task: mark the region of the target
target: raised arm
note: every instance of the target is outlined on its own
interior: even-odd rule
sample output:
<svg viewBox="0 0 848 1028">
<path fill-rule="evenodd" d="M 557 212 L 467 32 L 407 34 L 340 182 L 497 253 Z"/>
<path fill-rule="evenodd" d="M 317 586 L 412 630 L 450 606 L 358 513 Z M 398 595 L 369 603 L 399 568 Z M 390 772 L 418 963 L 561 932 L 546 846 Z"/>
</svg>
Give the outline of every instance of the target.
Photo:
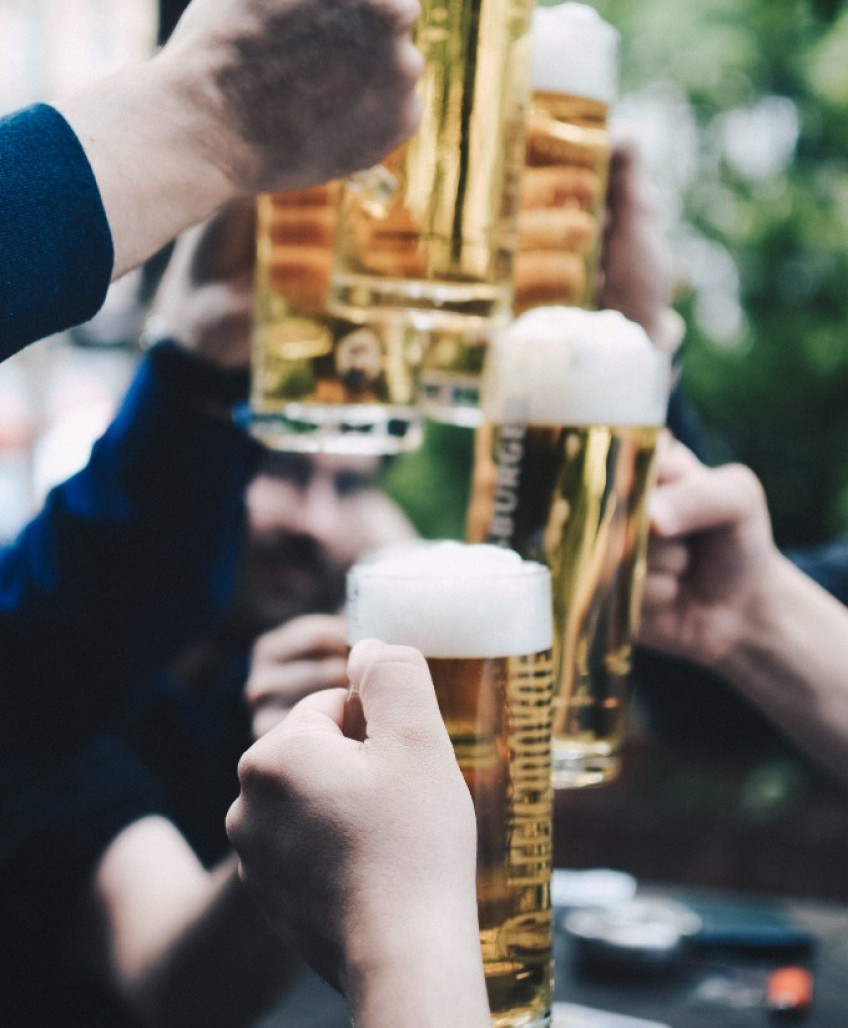
<svg viewBox="0 0 848 1028">
<path fill-rule="evenodd" d="M 94 171 L 115 242 L 115 276 L 138 263 L 184 228 L 201 220 L 232 198 L 265 190 L 290 189 L 339 177 L 374 163 L 414 129 L 418 103 L 412 90 L 422 63 L 409 36 L 419 9 L 415 0 L 347 0 L 329 5 L 307 0 L 193 0 L 166 45 L 153 59 L 119 74 L 58 106 L 80 139 Z"/>
<path fill-rule="evenodd" d="M 0 200 L 0 359 L 38 338 L 92 317 L 102 302 L 109 282 L 156 252 L 166 242 L 234 198 L 265 190 L 287 189 L 329 180 L 374 163 L 415 128 L 419 105 L 413 89 L 422 64 L 409 35 L 418 11 L 416 0 L 343 0 L 329 4 L 314 0 L 193 0 L 166 46 L 151 60 L 128 68 L 80 95 L 59 101 L 56 109 L 40 106 L 0 121 L 0 170 L 4 185 Z"/>
</svg>

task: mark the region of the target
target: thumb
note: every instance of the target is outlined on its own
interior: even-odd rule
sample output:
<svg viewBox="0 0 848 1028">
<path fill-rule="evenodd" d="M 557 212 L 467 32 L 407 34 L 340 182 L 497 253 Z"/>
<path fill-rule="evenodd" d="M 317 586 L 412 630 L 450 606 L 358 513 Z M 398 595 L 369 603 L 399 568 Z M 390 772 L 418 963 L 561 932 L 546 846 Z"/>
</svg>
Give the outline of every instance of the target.
<svg viewBox="0 0 848 1028">
<path fill-rule="evenodd" d="M 391 645 L 369 639 L 357 643 L 351 651 L 348 668 L 352 689 L 359 694 L 369 739 L 392 736 L 405 742 L 426 747 L 440 746 L 448 738 L 439 709 L 431 676 L 424 657 L 419 651 L 411 647 Z"/>
</svg>

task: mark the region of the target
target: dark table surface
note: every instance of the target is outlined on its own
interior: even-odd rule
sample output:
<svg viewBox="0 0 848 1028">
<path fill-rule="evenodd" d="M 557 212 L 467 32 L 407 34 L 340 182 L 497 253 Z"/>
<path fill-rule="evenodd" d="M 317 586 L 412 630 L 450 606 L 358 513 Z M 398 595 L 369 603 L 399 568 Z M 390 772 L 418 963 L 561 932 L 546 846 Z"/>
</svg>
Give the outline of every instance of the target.
<svg viewBox="0 0 848 1028">
<path fill-rule="evenodd" d="M 641 1018 L 673 1028 L 771 1028 L 779 1023 L 764 1009 L 763 992 L 768 974 L 781 966 L 801 964 L 812 971 L 814 984 L 813 1004 L 805 1017 L 796 1023 L 806 1028 L 848 1028 L 848 906 L 764 899 L 705 891 L 640 885 L 638 894 L 670 898 L 692 905 L 707 915 L 714 908 L 724 913 L 744 905 L 782 914 L 791 926 L 808 930 L 812 943 L 810 950 L 769 951 L 734 948 L 700 947 L 678 961 L 646 972 L 582 966 L 575 939 L 562 928 L 566 909 L 555 908 L 555 1001 Z M 262 1021 L 261 1028 L 349 1028 L 350 1022 L 343 1000 L 311 972 L 306 974 L 272 1015 Z M 587 1022 L 571 1019 L 556 1020 L 556 1027 L 607 1028 L 600 1019 Z"/>
<path fill-rule="evenodd" d="M 556 909 L 555 956 L 555 1000 L 639 1017 L 676 1028 L 767 1028 L 787 1021 L 768 1014 L 764 1002 L 764 988 L 769 975 L 783 966 L 805 966 L 813 975 L 813 1003 L 805 1017 L 794 1022 L 807 1028 L 848 1028 L 848 906 L 734 896 L 702 890 L 652 888 L 641 885 L 638 895 L 652 895 L 681 901 L 701 912 L 709 923 L 720 926 L 729 914 L 731 922 L 741 909 L 753 909 L 754 915 L 779 915 L 789 929 L 809 936 L 809 946 L 795 945 L 790 936 L 785 939 L 786 947 L 757 945 L 743 935 L 738 945 L 696 944 L 685 947 L 670 961 L 641 965 L 599 962 L 586 958 L 585 946 L 562 928 L 567 910 Z"/>
</svg>

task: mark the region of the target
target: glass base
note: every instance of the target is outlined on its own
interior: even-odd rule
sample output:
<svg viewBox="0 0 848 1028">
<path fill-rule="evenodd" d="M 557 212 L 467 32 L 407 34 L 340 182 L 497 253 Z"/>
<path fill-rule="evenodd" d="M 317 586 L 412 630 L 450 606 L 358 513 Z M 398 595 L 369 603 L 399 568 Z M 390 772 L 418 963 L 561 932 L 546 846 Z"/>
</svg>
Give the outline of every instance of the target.
<svg viewBox="0 0 848 1028">
<path fill-rule="evenodd" d="M 580 788 L 604 784 L 617 778 L 620 772 L 620 756 L 617 752 L 597 751 L 584 747 L 575 747 L 555 740 L 552 749 L 552 785 L 556 789 Z"/>
<path fill-rule="evenodd" d="M 446 373 L 422 373 L 419 377 L 416 407 L 425 415 L 435 421 L 470 428 L 476 428 L 483 423 L 483 414 L 480 404 L 480 379 L 476 376 L 452 376 Z"/>
<path fill-rule="evenodd" d="M 267 447 L 274 450 L 345 455 L 384 456 L 417 450 L 423 442 L 423 432 L 419 415 L 413 408 L 370 404 L 362 405 L 291 403 L 271 411 L 259 411 L 244 405 L 235 411 L 235 420 Z"/>
<path fill-rule="evenodd" d="M 475 282 L 454 282 L 423 280 L 390 279 L 364 275 L 336 274 L 331 279 L 327 304 L 329 312 L 335 316 L 354 321 L 371 320 L 398 321 L 424 331 L 438 330 L 476 331 L 507 322 L 511 316 L 511 290 L 507 287 Z"/>
<path fill-rule="evenodd" d="M 552 1022 L 552 1016 L 550 1011 L 547 1011 L 540 1015 L 525 1015 L 500 1017 L 494 1013 L 492 1016 L 492 1028 L 551 1028 Z"/>
</svg>

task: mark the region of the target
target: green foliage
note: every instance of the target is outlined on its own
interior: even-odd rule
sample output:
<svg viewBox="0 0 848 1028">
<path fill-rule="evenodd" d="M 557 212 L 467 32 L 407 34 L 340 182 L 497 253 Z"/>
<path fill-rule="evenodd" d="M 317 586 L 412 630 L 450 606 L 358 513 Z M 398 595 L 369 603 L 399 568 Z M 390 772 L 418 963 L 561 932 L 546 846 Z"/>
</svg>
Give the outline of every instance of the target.
<svg viewBox="0 0 848 1028">
<path fill-rule="evenodd" d="M 426 538 L 464 539 L 465 519 L 470 491 L 474 443 L 473 430 L 426 421 L 424 444 L 420 450 L 399 456 L 389 464 L 383 476 L 383 486 L 406 510 L 418 531 Z"/>
<path fill-rule="evenodd" d="M 811 542 L 848 529 L 848 58 L 848 11 L 833 4 L 791 0 L 704 0 L 696 6 L 669 0 L 598 0 L 597 9 L 623 31 L 622 84 L 625 97 L 661 80 L 679 90 L 697 131 L 693 173 L 682 189 L 680 222 L 675 229 L 713 247 L 712 253 L 729 259 L 738 276 L 733 296 L 714 291 L 708 297 L 693 271 L 679 303 L 689 328 L 685 354 L 685 385 L 707 428 L 706 455 L 711 460 L 739 459 L 753 466 L 768 492 L 778 540 L 785 545 Z M 736 147 L 748 121 L 749 147 L 762 143 L 756 134 L 779 131 L 780 125 L 750 117 L 756 111 L 796 114 L 797 142 L 775 166 L 754 171 L 735 158 L 731 131 L 736 124 Z M 741 316 L 735 332 L 715 333 L 709 314 L 723 302 L 738 303 Z"/>
</svg>

